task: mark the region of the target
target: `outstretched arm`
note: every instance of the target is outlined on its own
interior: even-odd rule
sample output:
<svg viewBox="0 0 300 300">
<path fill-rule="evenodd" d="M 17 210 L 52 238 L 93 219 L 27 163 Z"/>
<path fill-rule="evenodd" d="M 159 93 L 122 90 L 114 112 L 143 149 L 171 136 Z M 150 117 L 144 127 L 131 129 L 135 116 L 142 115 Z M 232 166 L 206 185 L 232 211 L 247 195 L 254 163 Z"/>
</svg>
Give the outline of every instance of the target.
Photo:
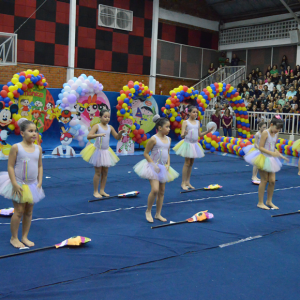
<svg viewBox="0 0 300 300">
<path fill-rule="evenodd" d="M 150 154 L 149 154 L 151 150 L 152 150 L 156 143 L 156 141 L 155 137 L 151 137 L 148 142 L 145 149 L 144 154 L 145 159 L 150 163 L 154 163 L 150 156 Z"/>
<path fill-rule="evenodd" d="M 38 169 L 38 183 L 37 187 L 40 188 L 41 188 L 42 184 L 43 174 L 42 156 L 42 149 L 39 145 L 40 156 L 39 154 Z"/>
<path fill-rule="evenodd" d="M 111 128 L 111 133 L 116 140 L 120 140 L 122 136 L 122 134 L 126 131 L 123 129 L 121 130 L 117 133 L 114 128 L 110 125 L 109 125 Z"/>
<path fill-rule="evenodd" d="M 88 140 L 97 138 L 98 137 L 106 136 L 105 135 L 104 133 L 98 134 L 96 133 L 98 129 L 98 125 L 97 124 L 93 126 L 91 130 L 87 136 L 87 138 Z"/>
</svg>

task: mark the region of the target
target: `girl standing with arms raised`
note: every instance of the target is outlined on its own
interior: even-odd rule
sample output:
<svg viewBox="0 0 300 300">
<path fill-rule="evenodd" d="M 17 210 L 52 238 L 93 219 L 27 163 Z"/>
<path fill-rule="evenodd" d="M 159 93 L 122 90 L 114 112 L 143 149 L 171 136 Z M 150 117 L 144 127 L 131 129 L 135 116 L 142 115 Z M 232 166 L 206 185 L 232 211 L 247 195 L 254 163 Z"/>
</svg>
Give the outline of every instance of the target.
<svg viewBox="0 0 300 300">
<path fill-rule="evenodd" d="M 133 168 L 137 175 L 144 179 L 149 179 L 151 186 L 151 191 L 148 197 L 148 201 L 146 213 L 146 220 L 152 224 L 153 220 L 151 212 L 156 197 L 156 210 L 155 219 L 165 222 L 167 220 L 161 216 L 161 212 L 164 198 L 165 186 L 166 182 L 174 181 L 179 175 L 170 165 L 170 156 L 169 154 L 171 139 L 167 136 L 170 130 L 170 121 L 166 118 L 162 118 L 158 115 L 154 115 L 153 121 L 158 132 L 149 139 L 144 152 L 145 159 L 136 164 Z"/>
<path fill-rule="evenodd" d="M 275 173 L 281 169 L 282 165 L 279 159 L 280 158 L 284 159 L 288 161 L 288 159 L 286 158 L 275 149 L 279 131 L 283 128 L 283 122 L 280 116 L 275 116 L 271 121 L 269 129 L 265 130 L 261 135 L 261 137 L 259 145 L 259 149 L 255 155 L 254 151 L 253 154 L 254 158 L 250 162 L 258 168 L 261 179 L 258 191 L 258 195 L 259 199 L 257 206 L 260 208 L 268 210 L 271 208 L 278 209 L 278 207 L 273 204 L 272 200 L 275 184 Z M 267 197 L 266 206 L 264 203 L 264 197 L 265 189 L 268 182 Z"/>
<path fill-rule="evenodd" d="M 185 157 L 185 161 L 182 172 L 182 183 L 181 185 L 182 189 L 187 190 L 190 188 L 195 189 L 190 183 L 190 179 L 192 170 L 193 163 L 195 158 L 200 158 L 204 157 L 204 152 L 202 146 L 198 142 L 198 138 L 203 136 L 213 130 L 213 128 L 208 131 L 201 133 L 200 128 L 200 123 L 197 119 L 198 115 L 198 111 L 195 106 L 189 105 L 186 109 L 189 116 L 188 120 L 185 120 L 182 125 L 181 133 L 181 137 L 183 140 L 176 144 L 173 149 L 177 155 Z"/>
<path fill-rule="evenodd" d="M 100 116 L 99 123 L 94 125 L 88 135 L 86 139 L 96 139 L 95 144 L 90 144 L 84 148 L 81 152 L 83 159 L 93 165 L 95 169 L 95 174 L 93 179 L 94 193 L 93 192 L 94 197 L 99 198 L 110 196 L 104 191 L 106 183 L 108 172 L 108 168 L 114 165 L 120 160 L 109 146 L 110 134 L 117 140 L 121 139 L 122 135 L 125 131 L 124 129 L 116 133 L 115 129 L 110 125 L 108 125 L 110 118 L 110 112 L 107 110 L 100 111 Z M 100 181 L 100 192 L 98 191 L 99 185 Z"/>
<path fill-rule="evenodd" d="M 10 242 L 14 247 L 19 248 L 25 247 L 25 245 L 29 247 L 34 246 L 34 243 L 28 240 L 28 234 L 30 229 L 33 209 L 33 205 L 45 197 L 42 187 L 43 168 L 42 163 L 42 150 L 40 146 L 34 144 L 38 135 L 36 125 L 32 122 L 24 118 L 17 121 L 20 128 L 20 132 L 23 139 L 21 143 L 14 144 L 10 150 L 8 162 L 8 172 L 0 172 L 0 195 L 6 198 L 13 200 L 14 209 L 14 213 L 11 219 L 11 234 L 12 234 Z M 22 237 L 21 242 L 18 238 L 18 230 L 22 216 Z"/>
</svg>

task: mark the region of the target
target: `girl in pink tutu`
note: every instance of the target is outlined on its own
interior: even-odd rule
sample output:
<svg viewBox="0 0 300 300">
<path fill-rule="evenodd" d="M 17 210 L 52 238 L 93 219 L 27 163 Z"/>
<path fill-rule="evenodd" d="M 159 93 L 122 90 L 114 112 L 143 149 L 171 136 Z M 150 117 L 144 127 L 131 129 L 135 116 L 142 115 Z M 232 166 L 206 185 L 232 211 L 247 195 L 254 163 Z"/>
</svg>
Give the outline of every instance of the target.
<svg viewBox="0 0 300 300">
<path fill-rule="evenodd" d="M 266 128 L 266 122 L 263 121 L 258 124 L 258 131 L 255 135 L 255 141 L 254 145 L 250 145 L 243 148 L 243 150 L 245 154 L 244 158 L 247 163 L 252 164 L 252 162 L 251 162 L 254 157 L 254 155 L 258 155 L 260 151 L 256 151 L 259 149 L 259 145 L 261 137 L 261 135 Z M 261 181 L 260 180 L 257 176 L 258 172 L 258 168 L 254 165 L 253 167 L 252 180 L 253 183 L 258 183 Z"/>
<path fill-rule="evenodd" d="M 108 197 L 110 195 L 104 192 L 108 173 L 108 168 L 114 165 L 120 160 L 109 146 L 110 134 L 112 134 L 115 139 L 119 140 L 122 136 L 125 131 L 124 129 L 116 133 L 115 129 L 110 125 L 108 125 L 110 118 L 110 112 L 107 110 L 101 110 L 100 113 L 100 123 L 94 125 L 86 138 L 90 139 L 96 139 L 95 144 L 90 144 L 84 148 L 81 152 L 83 159 L 93 165 L 95 169 L 95 174 L 93 179 L 94 191 L 93 195 L 97 198 L 102 198 L 102 196 Z M 100 192 L 98 191 L 99 183 L 100 181 Z"/>
<path fill-rule="evenodd" d="M 190 182 L 191 175 L 193 163 L 195 158 L 200 158 L 204 157 L 204 152 L 202 146 L 198 142 L 198 138 L 203 136 L 212 131 L 213 128 L 207 131 L 202 133 L 200 130 L 200 123 L 197 119 L 198 115 L 198 111 L 196 107 L 190 104 L 186 109 L 187 113 L 189 114 L 189 118 L 183 122 L 181 132 L 181 136 L 182 140 L 178 143 L 177 143 L 173 149 L 177 155 L 185 157 L 185 161 L 182 172 L 182 181 L 181 185 L 182 189 L 187 190 L 190 188 L 194 189 Z"/>
<path fill-rule="evenodd" d="M 247 161 L 258 168 L 261 179 L 259 186 L 258 193 L 259 200 L 257 206 L 260 208 L 268 210 L 271 208 L 278 209 L 278 207 L 272 203 L 272 198 L 273 194 L 275 185 L 275 173 L 281 170 L 282 164 L 279 159 L 280 158 L 284 159 L 288 161 L 288 159 L 278 152 L 275 148 L 278 137 L 278 133 L 283 127 L 283 122 L 279 115 L 274 117 L 271 121 L 269 129 L 264 131 L 261 135 L 260 143 L 259 144 L 259 148 L 251 152 L 248 157 Z M 267 197 L 266 206 L 264 203 L 264 197 L 265 189 L 268 182 Z"/>
<path fill-rule="evenodd" d="M 151 210 L 155 200 L 157 197 L 156 206 L 156 211 L 155 218 L 163 222 L 168 221 L 161 216 L 161 212 L 164 198 L 165 184 L 176 179 L 179 175 L 170 165 L 170 156 L 169 154 L 171 139 L 167 136 L 170 130 L 170 121 L 166 118 L 162 118 L 158 115 L 154 115 L 153 121 L 157 130 L 157 134 L 152 136 L 147 143 L 144 153 L 145 159 L 136 164 L 133 168 L 137 175 L 144 179 L 149 179 L 151 186 L 151 191 L 148 197 L 148 203 L 146 213 L 146 217 L 147 221 L 153 223 L 153 220 Z M 151 150 L 151 155 L 149 154 Z"/>
<path fill-rule="evenodd" d="M 26 246 L 30 247 L 35 245 L 32 241 L 28 240 L 28 235 L 31 224 L 33 205 L 45 197 L 42 187 L 43 168 L 42 163 L 42 150 L 40 146 L 34 144 L 38 135 L 36 125 L 32 122 L 22 117 L 18 122 L 20 128 L 20 132 L 23 139 L 21 143 L 14 144 L 10 150 L 8 162 L 8 172 L 0 172 L 0 195 L 6 198 L 13 200 L 14 209 L 14 213 L 11 219 L 11 234 L 12 234 L 10 242 L 15 248 L 22 248 Z M 21 242 L 18 238 L 18 231 L 20 222 L 22 218 L 22 237 Z"/>
</svg>

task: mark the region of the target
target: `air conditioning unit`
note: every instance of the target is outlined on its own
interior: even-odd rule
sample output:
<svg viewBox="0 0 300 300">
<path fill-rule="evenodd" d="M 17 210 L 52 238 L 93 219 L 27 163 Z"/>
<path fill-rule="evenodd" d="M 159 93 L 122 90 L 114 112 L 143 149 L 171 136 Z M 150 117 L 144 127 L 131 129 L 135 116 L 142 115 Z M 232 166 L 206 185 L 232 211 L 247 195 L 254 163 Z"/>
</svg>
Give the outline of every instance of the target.
<svg viewBox="0 0 300 300">
<path fill-rule="evenodd" d="M 107 27 L 119 29 L 121 30 L 132 31 L 133 21 L 133 12 L 131 11 L 121 9 L 109 6 L 103 5 L 99 5 L 98 16 L 98 26 L 102 26 Z"/>
<path fill-rule="evenodd" d="M 299 35 L 299 31 L 298 29 L 296 30 L 289 31 L 289 32 L 291 43 L 299 43 L 300 40 Z"/>
</svg>

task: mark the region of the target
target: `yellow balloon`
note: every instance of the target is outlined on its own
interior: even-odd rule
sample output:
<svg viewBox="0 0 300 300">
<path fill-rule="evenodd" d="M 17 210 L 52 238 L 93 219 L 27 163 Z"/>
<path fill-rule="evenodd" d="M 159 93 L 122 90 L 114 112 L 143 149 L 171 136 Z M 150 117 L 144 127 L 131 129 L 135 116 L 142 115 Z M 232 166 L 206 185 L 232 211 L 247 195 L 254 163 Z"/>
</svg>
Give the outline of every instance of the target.
<svg viewBox="0 0 300 300">
<path fill-rule="evenodd" d="M 132 131 L 136 129 L 136 126 L 134 125 L 132 125 L 131 128 Z"/>
<path fill-rule="evenodd" d="M 12 92 L 14 91 L 14 87 L 13 86 L 9 86 L 8 89 L 11 93 Z"/>
<path fill-rule="evenodd" d="M 16 84 L 18 82 L 18 78 L 12 78 L 11 82 L 14 84 Z"/>
<path fill-rule="evenodd" d="M 131 132 L 129 135 L 129 137 L 133 138 L 134 136 L 135 135 Z"/>
<path fill-rule="evenodd" d="M 46 79 L 42 79 L 42 83 L 45 83 L 46 81 Z"/>
<path fill-rule="evenodd" d="M 136 90 L 133 88 L 131 88 L 130 91 L 132 94 L 135 93 Z"/>
<path fill-rule="evenodd" d="M 19 114 L 14 114 L 13 117 L 14 120 L 17 121 L 21 118 L 21 115 Z"/>
<path fill-rule="evenodd" d="M 14 76 L 12 77 L 19 78 L 19 75 L 18 74 L 14 74 Z"/>
<path fill-rule="evenodd" d="M 212 139 L 208 137 L 207 137 L 206 141 L 208 142 L 206 143 L 211 143 Z"/>
<path fill-rule="evenodd" d="M 171 100 L 167 99 L 169 100 L 166 100 L 166 104 L 170 104 L 169 105 L 172 103 Z"/>
<path fill-rule="evenodd" d="M 125 103 L 123 103 L 122 106 L 125 110 L 127 108 L 127 104 Z"/>
<path fill-rule="evenodd" d="M 175 133 L 178 133 L 176 134 L 180 133 L 180 128 L 176 128 L 175 131 Z"/>
<path fill-rule="evenodd" d="M 8 96 L 11 100 L 14 96 L 12 92 L 8 92 L 7 96 Z"/>
<path fill-rule="evenodd" d="M 37 70 L 35 70 L 32 72 L 34 76 L 38 76 L 39 75 L 39 71 Z"/>
<path fill-rule="evenodd" d="M 117 114 L 117 116 L 122 116 L 122 115 L 118 109 Z"/>
<path fill-rule="evenodd" d="M 19 82 L 15 85 L 19 86 L 17 87 L 21 89 L 22 87 L 22 83 Z"/>
<path fill-rule="evenodd" d="M 30 69 L 28 69 L 27 72 L 27 74 L 32 74 L 34 72 Z"/>
<path fill-rule="evenodd" d="M 175 121 L 175 117 L 172 116 L 170 119 L 171 122 L 174 122 Z"/>
<path fill-rule="evenodd" d="M 130 114 L 129 113 L 125 113 L 124 116 L 126 119 L 129 118 Z"/>
<path fill-rule="evenodd" d="M 129 89 L 128 86 L 123 86 L 123 90 L 126 91 L 130 90 Z"/>
<path fill-rule="evenodd" d="M 7 127 L 11 130 L 14 130 L 15 128 L 16 127 L 12 124 L 11 124 Z"/>
<path fill-rule="evenodd" d="M 120 98 L 123 100 L 127 97 L 126 96 L 125 94 L 121 94 Z"/>
</svg>

